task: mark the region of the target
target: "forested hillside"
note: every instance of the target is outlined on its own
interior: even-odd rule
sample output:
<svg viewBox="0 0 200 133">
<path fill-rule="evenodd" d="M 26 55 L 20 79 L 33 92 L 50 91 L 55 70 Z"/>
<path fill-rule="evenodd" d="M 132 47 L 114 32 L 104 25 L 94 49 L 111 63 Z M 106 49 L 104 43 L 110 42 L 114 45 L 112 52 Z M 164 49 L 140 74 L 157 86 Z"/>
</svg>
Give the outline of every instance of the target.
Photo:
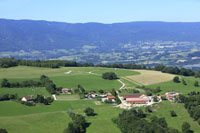
<svg viewBox="0 0 200 133">
<path fill-rule="evenodd" d="M 72 48 L 76 49 L 83 47 L 84 45 L 88 45 L 101 48 L 97 50 L 109 50 L 113 48 L 119 48 L 120 44 L 135 43 L 141 41 L 177 41 L 182 42 L 186 41 L 193 42 L 200 42 L 199 33 L 200 35 L 200 23 L 178 23 L 156 22 L 141 22 L 119 23 L 110 24 L 92 23 L 75 23 L 77 24 L 42 21 L 20 20 L 12 20 L 0 19 L 0 51 L 6 51 L 29 50 L 41 50 L 64 49 L 68 49 Z"/>
</svg>

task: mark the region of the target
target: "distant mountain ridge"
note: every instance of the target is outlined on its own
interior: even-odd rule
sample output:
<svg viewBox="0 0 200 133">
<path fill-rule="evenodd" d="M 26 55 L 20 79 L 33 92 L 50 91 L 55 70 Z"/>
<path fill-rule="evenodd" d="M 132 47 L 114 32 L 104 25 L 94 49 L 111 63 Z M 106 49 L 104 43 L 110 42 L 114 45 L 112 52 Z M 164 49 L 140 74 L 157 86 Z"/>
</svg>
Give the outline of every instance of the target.
<svg viewBox="0 0 200 133">
<path fill-rule="evenodd" d="M 140 22 L 118 23 L 111 24 L 93 23 L 79 23 L 71 24 L 73 23 L 53 22 L 44 21 L 24 20 L 16 20 L 0 19 L 0 51 L 10 51 L 27 50 L 25 51 L 34 50 L 41 50 L 64 49 L 70 49 L 74 48 L 77 49 L 81 48 L 85 45 L 94 46 L 102 50 L 109 50 L 113 48 L 121 48 L 119 47 L 121 44 L 134 43 L 138 41 L 181 41 L 200 42 L 200 22 L 189 22 L 185 23 L 181 22 Z"/>
</svg>

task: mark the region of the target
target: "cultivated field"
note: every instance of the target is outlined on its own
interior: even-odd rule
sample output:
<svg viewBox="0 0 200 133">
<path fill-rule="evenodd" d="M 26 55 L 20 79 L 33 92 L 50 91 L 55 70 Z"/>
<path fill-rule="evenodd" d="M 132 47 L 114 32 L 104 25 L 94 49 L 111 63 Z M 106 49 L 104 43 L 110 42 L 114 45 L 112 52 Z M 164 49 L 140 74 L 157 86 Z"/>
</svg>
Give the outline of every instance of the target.
<svg viewBox="0 0 200 133">
<path fill-rule="evenodd" d="M 155 84 L 168 81 L 172 80 L 174 77 L 174 75 L 160 72 L 159 71 L 143 70 L 133 70 L 140 73 L 140 75 L 128 76 L 124 77 L 128 80 L 131 81 L 136 84 L 143 85 L 148 85 Z"/>
</svg>

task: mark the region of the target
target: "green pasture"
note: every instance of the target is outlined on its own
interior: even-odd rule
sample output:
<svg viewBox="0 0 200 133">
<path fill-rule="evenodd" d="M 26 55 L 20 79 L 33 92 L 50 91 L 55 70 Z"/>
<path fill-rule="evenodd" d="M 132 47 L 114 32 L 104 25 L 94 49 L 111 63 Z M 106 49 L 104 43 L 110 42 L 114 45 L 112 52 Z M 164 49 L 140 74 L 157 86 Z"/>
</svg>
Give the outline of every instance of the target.
<svg viewBox="0 0 200 133">
<path fill-rule="evenodd" d="M 56 95 L 56 99 L 59 101 L 67 101 L 80 100 L 80 96 L 77 94 L 59 94 L 61 95 Z"/>
<path fill-rule="evenodd" d="M 100 77 L 101 76 L 91 75 L 67 75 L 65 76 L 51 77 L 51 78 L 55 84 L 59 87 L 70 88 L 77 88 L 78 84 L 82 85 L 85 89 L 86 90 L 90 91 L 93 90 L 101 90 L 99 89 L 106 90 L 112 90 L 114 88 L 118 88 L 122 85 L 116 80 L 105 80 Z"/>
<path fill-rule="evenodd" d="M 192 130 L 196 133 L 198 133 L 200 131 L 200 127 L 197 122 L 192 119 L 189 115 L 189 114 L 185 108 L 184 109 L 184 104 L 178 103 L 172 103 L 168 101 L 163 101 L 162 103 L 158 104 L 153 107 L 153 112 L 150 116 L 155 115 L 159 117 L 165 117 L 165 118 L 167 122 L 169 127 L 172 127 L 178 129 L 180 131 L 181 131 L 181 127 L 183 123 L 183 122 L 187 122 L 190 123 L 191 127 Z M 176 111 L 177 117 L 171 117 L 170 112 L 172 110 Z"/>
<path fill-rule="evenodd" d="M 188 85 L 184 85 L 181 83 L 175 83 L 172 81 L 165 82 L 157 84 L 151 85 L 149 85 L 149 87 L 154 88 L 158 87 L 159 85 L 162 91 L 161 94 L 164 94 L 165 92 L 172 91 L 178 92 L 182 94 L 186 94 L 192 91 L 200 91 L 200 86 L 199 87 L 195 87 L 194 84 L 195 81 L 198 81 L 199 82 L 199 86 L 200 84 L 200 78 L 191 77 L 181 76 L 180 77 L 180 78 L 185 80 L 187 84 Z"/>
<path fill-rule="evenodd" d="M 76 101 L 67 101 L 69 102 L 63 101 L 55 102 L 51 105 L 50 106 L 38 105 L 35 107 L 29 107 L 22 105 L 22 104 L 10 101 L 4 102 L 0 102 L 0 108 L 1 106 L 0 115 L 0 128 L 5 128 L 7 129 L 9 133 L 14 133 L 18 132 L 23 133 L 28 133 L 26 132 L 33 133 L 37 132 L 44 133 L 61 133 L 66 128 L 68 124 L 71 120 L 67 114 L 67 110 L 72 109 L 75 113 L 84 114 L 83 112 L 86 107 L 92 107 L 97 115 L 93 117 L 86 117 L 87 121 L 92 123 L 91 124 L 87 130 L 88 133 L 114 133 L 112 132 L 120 133 L 120 131 L 117 127 L 112 121 L 111 119 L 118 116 L 118 114 L 122 111 L 118 108 L 112 108 L 111 105 L 104 104 L 100 105 L 95 105 L 93 100 L 78 100 Z"/>
</svg>

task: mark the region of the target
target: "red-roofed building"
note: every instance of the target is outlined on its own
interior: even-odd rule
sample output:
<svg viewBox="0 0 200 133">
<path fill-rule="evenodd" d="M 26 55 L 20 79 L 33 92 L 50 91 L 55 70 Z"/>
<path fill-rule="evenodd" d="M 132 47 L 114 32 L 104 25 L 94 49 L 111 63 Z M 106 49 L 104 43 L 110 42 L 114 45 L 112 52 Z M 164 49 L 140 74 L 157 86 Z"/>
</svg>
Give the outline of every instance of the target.
<svg viewBox="0 0 200 133">
<path fill-rule="evenodd" d="M 107 100 L 114 101 L 115 101 L 115 96 L 107 96 Z"/>
<path fill-rule="evenodd" d="M 170 101 L 174 101 L 175 99 L 179 97 L 179 93 L 173 92 L 166 92 L 165 95 L 166 99 Z"/>
<path fill-rule="evenodd" d="M 145 104 L 149 102 L 150 102 L 150 98 L 148 96 L 144 95 L 124 95 L 123 97 L 126 101 L 127 103 L 132 104 Z"/>
<path fill-rule="evenodd" d="M 26 96 L 22 98 L 21 101 L 28 102 L 29 100 L 29 102 L 34 100 L 35 99 L 31 97 L 33 96 Z"/>
<path fill-rule="evenodd" d="M 123 95 L 124 100 L 126 100 L 128 98 L 139 98 L 143 95 Z"/>
</svg>

